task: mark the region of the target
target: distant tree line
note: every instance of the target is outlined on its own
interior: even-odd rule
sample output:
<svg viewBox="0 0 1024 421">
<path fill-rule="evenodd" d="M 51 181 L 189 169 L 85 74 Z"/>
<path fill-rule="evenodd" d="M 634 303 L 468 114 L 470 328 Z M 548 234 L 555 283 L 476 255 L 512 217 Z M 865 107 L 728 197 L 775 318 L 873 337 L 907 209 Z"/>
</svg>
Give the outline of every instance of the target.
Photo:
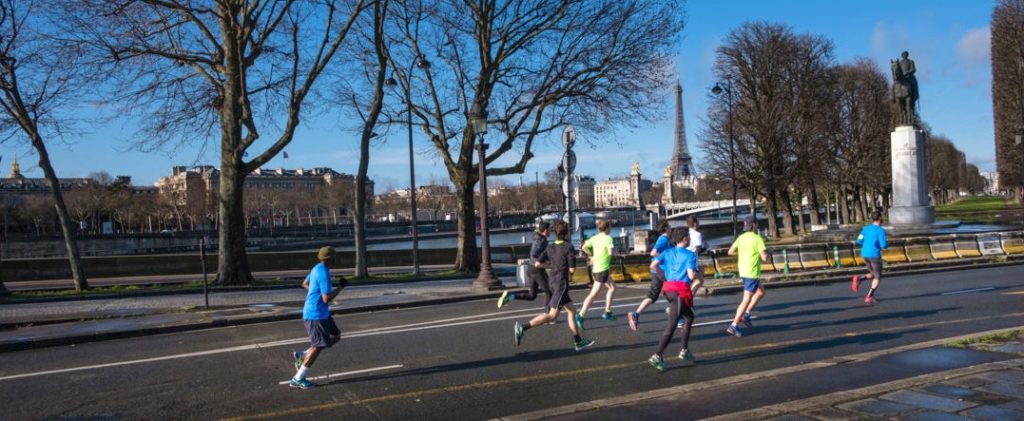
<svg viewBox="0 0 1024 421">
<path fill-rule="evenodd" d="M 768 220 L 768 232 L 771 237 L 807 232 L 802 214 L 808 208 L 810 224 L 821 224 L 820 208 L 835 208 L 840 224 L 866 220 L 873 209 L 889 207 L 891 188 L 890 133 L 894 125 L 894 107 L 891 101 L 891 78 L 872 62 L 862 58 L 846 63 L 835 63 L 832 41 L 822 36 L 796 33 L 788 26 L 754 21 L 732 31 L 717 50 L 713 72 L 721 81 L 722 92 L 712 96 L 708 127 L 701 135 L 705 161 L 703 165 L 713 179 L 728 180 L 731 172 L 730 129 L 732 136 L 738 190 L 753 202 L 763 204 L 765 214 L 783 214 L 781 228 L 774 217 Z M 985 184 L 976 167 L 967 163 L 964 154 L 956 149 L 950 139 L 930 133 L 928 125 L 921 123 L 927 135 L 929 178 L 933 203 L 940 204 L 949 201 L 960 191 L 980 192 Z M 727 191 L 732 188 L 720 183 L 718 189 Z M 706 190 L 697 197 L 709 197 Z"/>
</svg>

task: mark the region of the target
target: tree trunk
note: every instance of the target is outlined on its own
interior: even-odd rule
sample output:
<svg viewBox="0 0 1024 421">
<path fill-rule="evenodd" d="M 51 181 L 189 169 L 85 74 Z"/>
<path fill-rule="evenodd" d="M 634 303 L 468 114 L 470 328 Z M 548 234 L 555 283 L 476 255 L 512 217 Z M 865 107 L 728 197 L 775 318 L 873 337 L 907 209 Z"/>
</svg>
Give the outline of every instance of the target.
<svg viewBox="0 0 1024 421">
<path fill-rule="evenodd" d="M 225 285 L 242 285 L 251 284 L 253 280 L 246 253 L 246 236 L 244 222 L 244 211 L 243 188 L 245 174 L 239 171 L 240 166 L 233 154 L 223 154 L 220 177 L 219 226 L 218 257 L 218 283 Z"/>
<path fill-rule="evenodd" d="M 850 224 L 850 210 L 847 196 L 845 188 L 841 188 L 841 189 L 837 191 L 837 197 L 838 211 L 837 218 L 839 218 L 839 224 Z"/>
<path fill-rule="evenodd" d="M 480 259 L 476 241 L 476 236 L 474 206 L 474 188 L 475 182 L 468 182 L 464 179 L 455 180 L 457 223 L 458 236 L 457 243 L 457 253 L 453 269 L 460 271 L 477 272 L 480 268 Z M 463 174 L 467 173 L 471 170 L 463 170 Z"/>
<path fill-rule="evenodd" d="M 368 276 L 368 272 L 366 258 L 367 254 L 366 235 L 366 180 L 368 167 L 370 135 L 365 134 L 361 136 L 360 145 L 360 156 L 356 178 L 356 183 L 354 195 L 353 223 L 355 242 L 355 257 L 354 278 L 364 278 Z"/>
<path fill-rule="evenodd" d="M 61 229 L 64 237 L 74 284 L 76 291 L 82 291 L 88 288 L 87 278 L 82 264 L 76 237 L 76 229 L 66 207 L 61 190 L 60 184 L 51 164 L 47 149 L 38 133 L 31 133 L 32 143 L 39 157 L 39 165 L 42 170 L 50 188 L 54 201 Z"/>
<path fill-rule="evenodd" d="M 832 216 L 832 193 L 825 189 L 825 212 L 826 224 L 832 225 L 833 221 Z"/>
<path fill-rule="evenodd" d="M 820 205 L 818 193 L 815 185 L 812 183 L 809 200 L 810 200 L 809 205 L 810 225 L 821 225 L 821 220 L 819 212 L 820 210 Z"/>
<path fill-rule="evenodd" d="M 794 226 L 793 204 L 790 196 L 788 190 L 784 190 L 780 196 L 783 207 L 783 230 L 782 235 L 789 236 L 795 235 Z"/>
<path fill-rule="evenodd" d="M 779 238 L 780 236 L 777 219 L 778 209 L 778 196 L 773 186 L 769 187 L 767 192 L 768 208 L 766 214 L 768 222 L 768 235 L 772 238 Z M 770 180 L 768 185 L 771 186 L 772 182 Z"/>
<path fill-rule="evenodd" d="M 808 231 L 807 230 L 805 225 L 804 216 L 804 212 L 802 202 L 803 192 L 797 189 L 796 196 L 796 217 L 798 222 L 799 230 L 800 235 L 806 235 Z"/>
</svg>

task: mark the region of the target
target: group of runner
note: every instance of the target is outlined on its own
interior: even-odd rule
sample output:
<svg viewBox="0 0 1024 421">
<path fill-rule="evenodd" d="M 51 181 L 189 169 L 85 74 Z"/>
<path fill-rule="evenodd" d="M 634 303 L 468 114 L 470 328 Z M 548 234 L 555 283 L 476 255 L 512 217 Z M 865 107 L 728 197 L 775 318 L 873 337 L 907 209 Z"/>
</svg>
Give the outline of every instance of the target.
<svg viewBox="0 0 1024 421">
<path fill-rule="evenodd" d="M 569 239 L 569 226 L 561 220 L 550 226 L 545 222 L 538 222 L 532 241 L 527 269 L 527 291 L 504 291 L 496 304 L 499 309 L 513 300 L 534 301 L 541 291 L 548 295 L 544 311 L 525 322 L 514 322 L 515 345 L 520 345 L 527 330 L 555 321 L 563 309 L 567 314 L 567 323 L 576 352 L 594 345 L 594 340 L 582 337 L 586 313 L 603 286 L 607 291 L 602 319 L 616 321 L 612 308 L 616 286 L 610 275 L 611 260 L 615 252 L 607 220 L 598 220 L 598 234 L 583 242 L 582 251 L 588 258 L 593 285 L 578 312 L 569 294 L 569 287 L 576 265 L 576 252 Z M 696 359 L 688 346 L 695 315 L 693 296 L 703 283 L 703 269 L 699 264 L 698 254 L 705 251 L 703 237 L 699 230 L 699 221 L 691 215 L 687 222 L 688 227 L 672 228 L 665 220 L 658 225 L 659 236 L 650 253 L 651 284 L 647 295 L 634 311 L 627 313 L 628 327 L 636 332 L 641 313 L 661 296 L 668 302 L 666 324 L 655 352 L 647 361 L 659 371 L 665 371 L 664 353 L 678 328 L 681 332 L 681 348 L 678 357 L 685 366 L 693 365 Z M 309 369 L 323 350 L 332 346 L 340 340 L 340 330 L 330 315 L 328 304 L 334 300 L 347 283 L 343 276 L 336 288 L 331 284 L 330 269 L 334 264 L 335 249 L 323 246 L 317 256 L 318 261 L 302 283 L 307 292 L 303 313 L 304 324 L 310 339 L 310 348 L 292 353 L 296 373 L 289 383 L 291 387 L 306 389 L 316 385 L 305 377 Z M 749 216 L 744 221 L 744 233 L 737 237 L 728 250 L 728 255 L 737 257 L 737 272 L 743 283 L 743 296 L 726 333 L 738 337 L 743 335 L 740 324 L 747 328 L 752 328 L 752 312 L 766 294 L 760 278 L 762 262 L 769 260 L 764 239 L 758 234 L 756 218 Z M 881 251 L 887 247 L 885 230 L 881 228 L 882 213 L 876 211 L 872 216 L 872 224 L 865 226 L 856 240 L 868 269 L 865 276 L 853 276 L 851 288 L 856 293 L 863 278 L 873 281 L 864 301 L 869 304 L 877 303 L 875 296 L 881 278 Z M 556 240 L 550 244 L 547 239 L 553 230 Z"/>
</svg>

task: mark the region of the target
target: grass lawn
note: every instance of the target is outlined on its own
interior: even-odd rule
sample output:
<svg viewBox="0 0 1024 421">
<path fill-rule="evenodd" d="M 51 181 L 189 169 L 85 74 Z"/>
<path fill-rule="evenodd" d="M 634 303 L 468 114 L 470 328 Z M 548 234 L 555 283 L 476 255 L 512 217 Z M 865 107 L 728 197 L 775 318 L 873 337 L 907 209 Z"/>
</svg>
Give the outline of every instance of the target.
<svg viewBox="0 0 1024 421">
<path fill-rule="evenodd" d="M 970 222 L 993 223 L 999 215 L 1007 212 L 1007 203 L 1005 199 L 1000 197 L 969 197 L 949 204 L 936 207 L 936 219 L 943 220 L 957 220 Z"/>
</svg>

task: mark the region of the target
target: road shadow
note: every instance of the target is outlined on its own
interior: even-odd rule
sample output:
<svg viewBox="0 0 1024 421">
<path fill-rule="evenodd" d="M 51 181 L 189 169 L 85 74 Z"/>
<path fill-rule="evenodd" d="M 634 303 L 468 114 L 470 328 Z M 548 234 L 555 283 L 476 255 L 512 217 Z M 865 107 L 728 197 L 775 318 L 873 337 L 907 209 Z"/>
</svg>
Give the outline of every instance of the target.
<svg viewBox="0 0 1024 421">
<path fill-rule="evenodd" d="M 512 355 L 481 360 L 452 363 L 359 377 L 348 377 L 327 382 L 318 383 L 318 387 L 379 380 L 396 379 L 414 376 L 427 376 L 464 370 L 479 370 L 511 363 L 526 364 L 561 358 L 573 357 L 587 353 L 637 349 L 653 347 L 650 343 L 611 345 L 601 345 L 599 341 L 595 348 L 590 348 L 584 351 L 578 352 L 570 348 L 520 352 Z"/>
</svg>

